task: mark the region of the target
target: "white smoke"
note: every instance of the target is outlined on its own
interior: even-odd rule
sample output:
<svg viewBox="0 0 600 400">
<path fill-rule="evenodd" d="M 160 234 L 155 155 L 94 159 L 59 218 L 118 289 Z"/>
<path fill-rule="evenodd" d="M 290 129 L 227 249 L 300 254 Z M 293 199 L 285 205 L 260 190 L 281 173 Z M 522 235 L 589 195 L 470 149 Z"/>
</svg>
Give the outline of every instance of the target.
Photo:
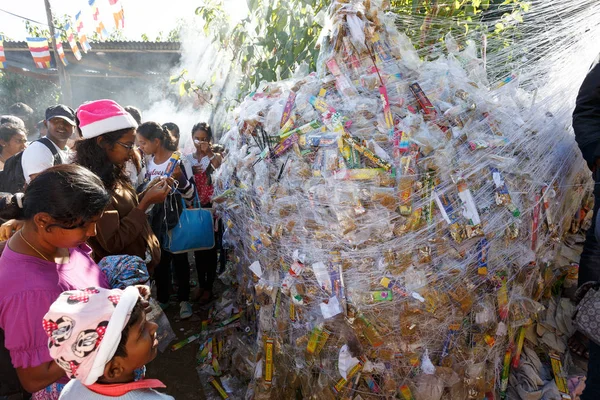
<svg viewBox="0 0 600 400">
<path fill-rule="evenodd" d="M 171 97 L 154 103 L 147 109 L 142 112 L 144 121 L 155 121 L 160 123 L 173 122 L 179 126 L 181 134 L 180 147 L 186 152 L 192 152 L 193 148 L 190 138 L 193 125 L 199 122 L 206 122 L 212 125 L 216 141 L 224 133 L 222 127 L 226 120 L 226 114 L 232 102 L 238 95 L 238 87 L 237 83 L 242 76 L 234 67 L 231 61 L 232 57 L 230 52 L 219 47 L 219 43 L 214 43 L 203 32 L 204 21 L 198 16 L 194 15 L 184 20 L 181 35 L 182 46 L 180 63 L 170 71 L 172 76 L 179 75 L 183 70 L 187 70 L 186 78 L 195 81 L 195 85 L 211 88 L 203 95 L 204 99 L 200 101 L 189 95 L 175 99 Z M 226 0 L 223 7 L 231 19 L 232 25 L 246 16 L 248 11 L 245 2 L 237 0 Z M 174 85 L 173 89 L 177 91 L 178 87 Z"/>
</svg>

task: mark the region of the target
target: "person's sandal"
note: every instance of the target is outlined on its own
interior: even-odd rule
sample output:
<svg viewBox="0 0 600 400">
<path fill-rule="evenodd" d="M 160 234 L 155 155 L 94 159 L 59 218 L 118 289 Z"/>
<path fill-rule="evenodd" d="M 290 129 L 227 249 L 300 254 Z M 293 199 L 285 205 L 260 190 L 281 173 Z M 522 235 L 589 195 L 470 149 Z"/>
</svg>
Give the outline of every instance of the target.
<svg viewBox="0 0 600 400">
<path fill-rule="evenodd" d="M 181 303 L 180 301 L 180 318 L 182 319 L 186 319 L 190 318 L 193 314 L 193 310 L 191 305 L 190 303 L 186 301 L 182 301 Z"/>
</svg>

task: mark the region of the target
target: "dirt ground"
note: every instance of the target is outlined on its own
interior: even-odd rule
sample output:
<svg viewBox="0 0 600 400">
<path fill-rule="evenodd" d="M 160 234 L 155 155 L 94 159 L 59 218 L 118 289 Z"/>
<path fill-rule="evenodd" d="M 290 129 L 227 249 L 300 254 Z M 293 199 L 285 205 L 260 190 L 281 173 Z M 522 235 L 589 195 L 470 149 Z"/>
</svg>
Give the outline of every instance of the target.
<svg viewBox="0 0 600 400">
<path fill-rule="evenodd" d="M 167 387 L 165 392 L 178 400 L 201 400 L 205 399 L 196 370 L 196 355 L 199 345 L 198 340 L 174 352 L 170 350 L 170 346 L 164 352 L 159 354 L 155 360 L 147 366 L 147 377 L 161 380 Z M 169 308 L 165 311 L 177 337 L 171 344 L 176 343 L 200 331 L 202 316 L 207 314 L 206 308 L 200 308 L 197 304 L 193 304 L 194 308 L 194 314 L 190 319 L 184 320 L 179 320 L 179 305 L 174 302 L 172 302 Z"/>
<path fill-rule="evenodd" d="M 176 296 L 172 295 L 170 305 L 165 311 L 174 332 L 177 336 L 163 353 L 159 353 L 156 359 L 147 366 L 147 377 L 161 380 L 166 386 L 164 392 L 172 396 L 177 400 L 205 400 L 205 396 L 196 369 L 197 365 L 196 354 L 200 345 L 199 341 L 193 342 L 175 351 L 171 351 L 170 346 L 201 331 L 201 321 L 208 318 L 208 311 L 212 303 L 204 306 L 192 301 L 194 314 L 190 319 L 180 320 L 179 315 L 179 304 L 176 300 Z M 194 261 L 190 254 L 190 277 L 192 282 L 197 282 L 197 274 Z M 216 298 L 226 289 L 217 278 L 213 290 Z M 171 293 L 176 293 L 175 287 Z M 194 292 L 192 284 L 192 298 Z"/>
</svg>

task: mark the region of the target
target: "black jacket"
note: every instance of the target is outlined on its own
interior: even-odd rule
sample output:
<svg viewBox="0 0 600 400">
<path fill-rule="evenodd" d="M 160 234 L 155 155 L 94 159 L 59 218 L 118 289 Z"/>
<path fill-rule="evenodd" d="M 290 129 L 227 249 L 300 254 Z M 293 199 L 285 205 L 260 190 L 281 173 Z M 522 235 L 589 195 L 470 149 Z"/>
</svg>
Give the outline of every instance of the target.
<svg viewBox="0 0 600 400">
<path fill-rule="evenodd" d="M 596 59 L 596 64 L 593 66 L 581 85 L 576 102 L 576 106 L 573 115 L 573 126 L 575 134 L 575 138 L 584 157 L 590 167 L 594 164 L 596 158 L 600 158 L 600 64 Z"/>
</svg>

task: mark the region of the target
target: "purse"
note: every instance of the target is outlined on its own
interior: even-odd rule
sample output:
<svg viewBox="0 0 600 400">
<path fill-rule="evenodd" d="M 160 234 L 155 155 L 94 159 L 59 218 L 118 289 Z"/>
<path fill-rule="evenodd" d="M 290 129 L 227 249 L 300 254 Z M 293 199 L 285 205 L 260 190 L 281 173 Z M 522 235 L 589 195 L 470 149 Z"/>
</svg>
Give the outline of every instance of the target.
<svg viewBox="0 0 600 400">
<path fill-rule="evenodd" d="M 182 206 L 182 211 L 176 226 L 167 232 L 163 241 L 163 249 L 173 254 L 186 253 L 192 251 L 212 249 L 215 245 L 215 236 L 212 210 L 200 207 L 197 192 L 194 201 L 194 208 L 187 209 L 183 198 L 181 198 Z"/>
<path fill-rule="evenodd" d="M 579 288 L 575 296 L 577 298 L 582 298 L 578 304 L 576 313 L 573 317 L 575 325 L 579 331 L 589 339 L 600 345 L 600 282 L 587 282 Z"/>
</svg>

